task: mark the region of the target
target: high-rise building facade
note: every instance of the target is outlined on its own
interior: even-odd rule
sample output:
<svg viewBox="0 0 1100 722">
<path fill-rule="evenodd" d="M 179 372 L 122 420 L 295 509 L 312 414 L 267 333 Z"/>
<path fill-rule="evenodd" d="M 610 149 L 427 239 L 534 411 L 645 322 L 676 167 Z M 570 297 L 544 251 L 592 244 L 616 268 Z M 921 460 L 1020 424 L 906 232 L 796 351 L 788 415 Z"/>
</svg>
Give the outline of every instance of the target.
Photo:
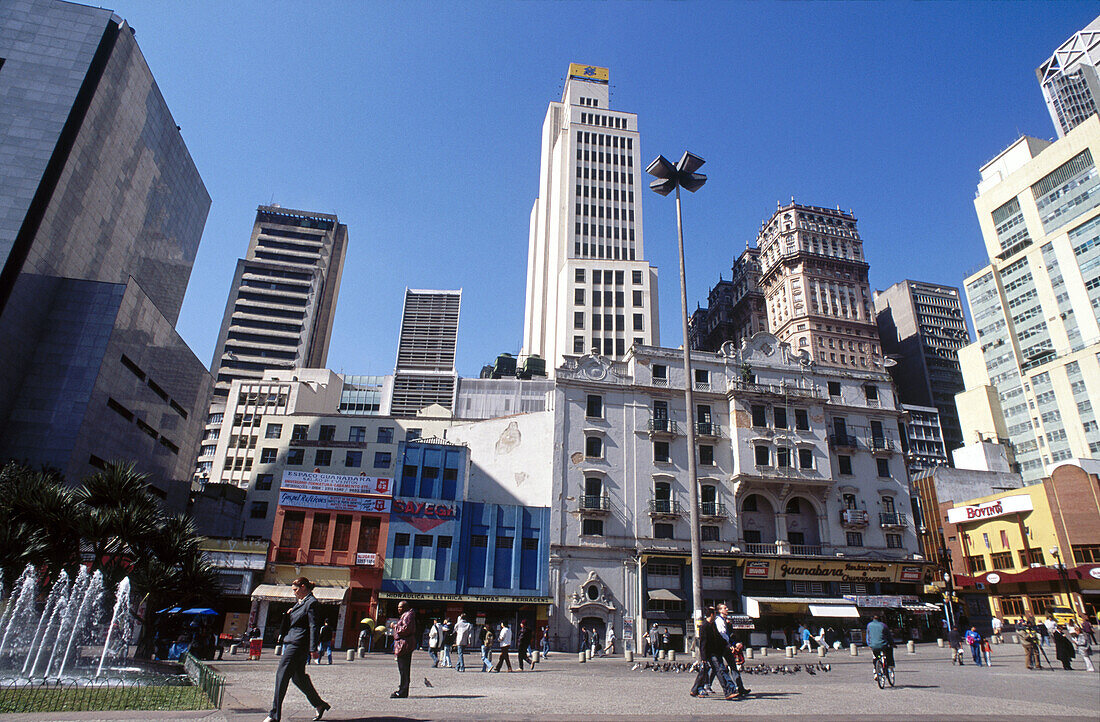
<svg viewBox="0 0 1100 722">
<path fill-rule="evenodd" d="M 1096 17 L 1086 28 L 1075 34 L 1058 48 L 1051 57 L 1035 70 L 1053 122 L 1060 138 L 1090 116 L 1096 114 L 1100 96 L 1100 75 L 1097 70 L 1100 65 L 1100 17 Z"/>
<path fill-rule="evenodd" d="M 560 102 L 551 102 L 543 125 L 539 190 L 531 215 L 523 345 L 522 355 L 539 355 L 547 361 L 551 378 L 567 356 L 587 354 L 595 349 L 607 357 L 622 358 L 632 344 L 656 345 L 659 341 L 656 270 L 644 261 L 641 194 L 643 189 L 637 115 L 609 109 L 608 69 L 572 64 Z"/>
<path fill-rule="evenodd" d="M 245 257 L 238 260 L 211 367 L 216 380 L 196 463 L 195 477 L 199 482 L 220 477 L 218 443 L 232 381 L 260 381 L 268 371 L 325 367 L 348 239 L 347 228 L 335 215 L 288 209 L 275 205 L 259 206 Z"/>
<path fill-rule="evenodd" d="M 868 265 L 864 259 L 855 216 L 850 212 L 792 203 L 785 206 L 780 205 L 768 221 L 764 222 L 757 239 L 761 266 L 761 285 L 765 298 L 769 331 L 797 352 L 806 351 L 817 364 L 854 369 L 881 369 L 881 356 L 868 281 Z"/>
<path fill-rule="evenodd" d="M 955 395 L 964 389 L 957 350 L 970 343 L 958 289 L 949 286 L 906 280 L 874 294 L 874 306 L 883 353 L 894 357 L 897 364 L 889 369 L 903 404 L 935 407 L 939 412 L 939 424 L 943 432 L 943 441 L 948 451 L 963 445 L 963 437 L 955 404 Z"/>
<path fill-rule="evenodd" d="M 172 483 L 189 477 L 211 383 L 210 374 L 174 330 L 211 201 L 176 124 L 128 25 L 110 11 L 50 0 L 0 3 L 0 280 L 0 457 L 53 466 L 74 483 L 112 460 L 131 460 L 173 504 L 186 502 L 187 485 Z"/>
<path fill-rule="evenodd" d="M 461 290 L 426 290 L 406 289 L 389 413 L 399 416 L 412 416 L 425 407 L 437 404 L 449 410 L 454 410 L 457 379 L 455 364 L 458 328 L 461 303 Z"/>
<path fill-rule="evenodd" d="M 696 309 L 689 319 L 689 332 L 693 349 L 716 352 L 728 341 L 739 345 L 759 332 L 767 330 L 767 319 L 764 297 L 760 287 L 759 249 L 749 246 L 732 265 L 732 275 L 729 281 L 721 279 L 711 290 L 708 296 L 708 307 Z"/>
<path fill-rule="evenodd" d="M 1074 458 L 1094 458 L 1100 455 L 1100 430 L 1093 402 L 1100 397 L 1100 217 L 1100 177 L 1094 159 L 1100 157 L 1100 116 L 1093 115 L 1054 143 L 1023 136 L 982 168 L 975 206 L 991 264 L 968 277 L 964 282 L 976 334 L 975 343 L 960 352 L 966 390 L 956 398 L 967 443 L 981 436 L 1008 439 L 1025 482 L 1037 482 L 1058 463 Z"/>
</svg>

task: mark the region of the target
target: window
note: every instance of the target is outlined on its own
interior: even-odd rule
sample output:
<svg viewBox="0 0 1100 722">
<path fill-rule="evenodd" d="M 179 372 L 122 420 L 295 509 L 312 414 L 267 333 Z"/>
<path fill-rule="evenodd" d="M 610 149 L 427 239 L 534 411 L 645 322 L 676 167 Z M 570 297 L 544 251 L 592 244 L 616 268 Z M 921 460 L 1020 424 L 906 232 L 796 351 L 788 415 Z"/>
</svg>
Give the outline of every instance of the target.
<svg viewBox="0 0 1100 722">
<path fill-rule="evenodd" d="M 857 508 L 856 498 L 854 494 L 847 493 L 843 495 L 842 499 L 845 509 L 856 510 Z"/>
<path fill-rule="evenodd" d="M 643 282 L 642 277 L 642 271 L 638 270 L 634 270 L 632 273 L 632 284 L 640 284 Z"/>
<path fill-rule="evenodd" d="M 585 316 L 584 312 L 579 311 L 574 313 L 574 329 L 584 329 L 584 320 Z"/>
<path fill-rule="evenodd" d="M 357 547 L 357 552 L 368 553 L 376 552 L 377 547 L 380 525 L 379 519 L 374 517 L 360 517 L 360 529 Z M 405 535 L 404 546 L 408 545 L 408 534 Z M 397 543 L 396 538 L 399 534 L 395 536 L 395 546 Z"/>
<path fill-rule="evenodd" d="M 773 410 L 774 426 L 778 429 L 788 429 L 787 410 L 783 407 L 774 407 Z"/>
<path fill-rule="evenodd" d="M 644 319 L 643 314 L 635 313 L 633 316 L 633 331 L 644 331 Z"/>
<path fill-rule="evenodd" d="M 694 369 L 695 384 L 709 384 L 709 370 L 705 369 Z"/>
<path fill-rule="evenodd" d="M 1000 600 L 1001 616 L 1015 616 L 1020 617 L 1024 616 L 1024 607 L 1022 597 L 1017 596 L 1001 597 Z"/>
<path fill-rule="evenodd" d="M 575 288 L 575 305 L 584 305 L 585 301 L 585 289 L 581 288 Z"/>
<path fill-rule="evenodd" d="M 304 464 L 304 449 L 298 448 L 292 448 L 288 450 L 286 461 L 287 465 L 300 465 Z"/>
<path fill-rule="evenodd" d="M 333 543 L 333 551 L 347 551 L 350 543 L 352 523 L 352 517 L 349 515 L 337 515 L 335 525 Z"/>
<path fill-rule="evenodd" d="M 968 564 L 972 574 L 974 573 L 981 572 L 986 570 L 984 555 L 976 555 L 968 557 Z"/>
<path fill-rule="evenodd" d="M 877 402 L 879 398 L 878 387 L 873 385 L 868 385 L 864 387 L 866 400 L 869 402 Z"/>
<path fill-rule="evenodd" d="M 266 501 L 255 501 L 251 503 L 250 512 L 250 518 L 255 519 L 263 519 L 267 517 L 269 503 Z"/>
<path fill-rule="evenodd" d="M 406 430 L 405 438 L 406 442 L 416 440 L 421 438 L 422 430 L 421 428 L 410 428 Z"/>
<path fill-rule="evenodd" d="M 267 424 L 265 431 L 265 438 L 280 438 L 282 431 L 282 424 Z"/>
<path fill-rule="evenodd" d="M 667 366 L 662 364 L 654 364 L 652 368 L 652 377 L 655 382 L 662 385 L 667 385 Z"/>
<path fill-rule="evenodd" d="M 277 461 L 278 449 L 274 448 L 262 448 L 260 456 L 259 463 L 274 463 Z"/>
<path fill-rule="evenodd" d="M 324 441 L 331 441 L 335 439 L 335 426 L 329 425 L 321 425 L 319 432 L 319 440 Z"/>
<path fill-rule="evenodd" d="M 577 268 L 575 271 L 575 282 L 581 283 L 585 282 L 585 269 L 581 268 Z"/>
<path fill-rule="evenodd" d="M 632 292 L 632 300 L 633 306 L 637 307 L 641 307 L 643 304 L 643 292 L 640 290 L 636 290 Z"/>
<path fill-rule="evenodd" d="M 837 458 L 839 474 L 846 475 L 852 475 L 852 464 L 851 457 L 846 455 L 838 455 Z"/>
<path fill-rule="evenodd" d="M 379 427 L 377 431 L 377 443 L 382 443 L 386 444 L 393 443 L 394 435 L 394 427 Z"/>
<path fill-rule="evenodd" d="M 719 541 L 720 539 L 719 527 L 711 525 L 704 525 L 700 527 L 701 535 L 701 541 Z"/>
<path fill-rule="evenodd" d="M 791 466 L 791 449 L 788 447 L 778 447 L 776 451 L 776 465 L 781 468 L 787 468 Z"/>
<path fill-rule="evenodd" d="M 291 440 L 305 440 L 308 436 L 308 425 L 300 424 L 293 425 Z"/>
<path fill-rule="evenodd" d="M 364 443 L 366 438 L 366 427 L 354 426 L 349 428 L 349 436 L 348 441 L 354 443 Z"/>
<path fill-rule="evenodd" d="M 314 515 L 310 541 L 310 549 L 322 549 L 326 547 L 330 515 L 326 513 L 315 513 Z"/>
<path fill-rule="evenodd" d="M 1100 545 L 1073 545 L 1073 555 L 1074 559 L 1077 564 L 1100 563 Z"/>
<path fill-rule="evenodd" d="M 862 547 L 863 543 L 862 532 L 852 532 L 850 531 L 846 533 L 846 545 L 852 547 Z"/>
<path fill-rule="evenodd" d="M 670 539 L 674 538 L 674 525 L 670 523 L 655 523 L 653 526 L 653 537 L 656 539 Z"/>
<path fill-rule="evenodd" d="M 899 534 L 887 533 L 885 536 L 887 548 L 894 549 L 902 549 L 902 536 Z"/>
<path fill-rule="evenodd" d="M 803 409 L 795 409 L 795 422 L 797 430 L 809 430 L 808 415 L 808 411 Z"/>
<path fill-rule="evenodd" d="M 841 387 L 839 382 L 830 381 L 828 384 L 828 392 L 830 397 L 837 397 L 841 396 Z"/>
<path fill-rule="evenodd" d="M 799 468 L 804 470 L 813 469 L 813 449 L 801 448 L 798 450 L 799 464 Z"/>
<path fill-rule="evenodd" d="M 603 458 L 603 442 L 601 437 L 597 436 L 587 436 L 585 440 L 585 456 L 591 458 Z"/>
<path fill-rule="evenodd" d="M 391 452 L 376 452 L 374 458 L 374 468 L 389 468 L 392 462 Z"/>
<path fill-rule="evenodd" d="M 654 441 L 653 445 L 654 455 L 654 461 L 667 463 L 670 462 L 670 444 L 666 441 Z"/>
<path fill-rule="evenodd" d="M 584 353 L 584 336 L 574 336 L 573 353 L 580 354 Z"/>
<path fill-rule="evenodd" d="M 587 518 L 582 520 L 581 534 L 589 536 L 604 536 L 603 519 L 591 519 Z"/>
<path fill-rule="evenodd" d="M 362 461 L 363 451 L 352 451 L 350 450 L 346 452 L 345 467 L 354 468 L 362 467 Z"/>
<path fill-rule="evenodd" d="M 878 458 L 880 459 L 876 459 L 877 464 L 878 476 L 887 478 L 891 476 L 888 459 Z"/>
<path fill-rule="evenodd" d="M 1034 548 L 1023 550 L 1018 551 L 1021 567 L 1027 568 L 1032 564 L 1045 565 L 1045 558 L 1042 549 Z"/>
<path fill-rule="evenodd" d="M 586 417 L 591 418 L 603 418 L 602 396 L 590 394 L 587 396 Z"/>
<path fill-rule="evenodd" d="M 754 447 L 755 457 L 755 465 L 758 467 L 765 467 L 770 466 L 770 448 L 766 445 L 757 445 Z"/>
<path fill-rule="evenodd" d="M 273 481 L 273 474 L 257 474 L 256 480 L 255 489 L 261 491 L 271 490 Z"/>
<path fill-rule="evenodd" d="M 331 464 L 332 450 L 328 449 L 317 449 L 315 456 L 315 461 L 314 465 L 319 467 L 322 466 L 327 466 Z"/>
<path fill-rule="evenodd" d="M 699 463 L 702 465 L 714 465 L 714 447 L 711 445 L 699 445 Z"/>
<path fill-rule="evenodd" d="M 767 423 L 766 418 L 766 407 L 762 405 L 754 405 L 751 407 L 752 425 L 754 427 L 766 427 Z"/>
<path fill-rule="evenodd" d="M 992 566 L 994 570 L 1004 570 L 1013 568 L 1012 552 L 1001 552 L 999 553 L 992 553 L 990 556 Z"/>
</svg>

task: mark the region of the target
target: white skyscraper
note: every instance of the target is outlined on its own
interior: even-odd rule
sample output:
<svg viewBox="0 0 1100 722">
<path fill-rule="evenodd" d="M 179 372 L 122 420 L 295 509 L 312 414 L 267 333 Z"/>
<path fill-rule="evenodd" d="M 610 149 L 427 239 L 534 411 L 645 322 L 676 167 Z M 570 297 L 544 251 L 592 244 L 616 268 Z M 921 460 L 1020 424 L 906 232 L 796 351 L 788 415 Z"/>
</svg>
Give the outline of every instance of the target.
<svg viewBox="0 0 1100 722">
<path fill-rule="evenodd" d="M 585 354 L 595 349 L 604 356 L 621 359 L 632 344 L 658 345 L 657 272 L 644 260 L 641 208 L 643 166 L 641 162 L 636 114 L 610 110 L 607 68 L 571 64 L 561 102 L 551 102 L 543 125 L 539 193 L 531 214 L 523 347 L 522 355 L 538 355 L 546 359 L 551 378 L 567 356 Z"/>
<path fill-rule="evenodd" d="M 1085 28 L 1068 39 L 1036 71 L 1050 113 L 1059 137 L 1063 137 L 1089 116 L 1095 114 L 1100 103 L 1100 75 L 1097 70 L 1100 65 L 1100 17 L 1097 17 Z"/>
</svg>

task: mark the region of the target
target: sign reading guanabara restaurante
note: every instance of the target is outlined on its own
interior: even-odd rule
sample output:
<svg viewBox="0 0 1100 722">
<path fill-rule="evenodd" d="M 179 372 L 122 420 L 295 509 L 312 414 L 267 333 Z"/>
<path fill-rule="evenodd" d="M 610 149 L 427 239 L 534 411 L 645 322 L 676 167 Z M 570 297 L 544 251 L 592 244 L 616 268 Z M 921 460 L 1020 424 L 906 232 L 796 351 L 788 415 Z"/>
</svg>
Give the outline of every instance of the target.
<svg viewBox="0 0 1100 722">
<path fill-rule="evenodd" d="M 374 477 L 355 475 L 342 475 L 314 472 L 284 471 L 281 489 L 325 493 L 348 494 L 362 494 L 392 496 L 393 489 L 392 479 L 387 477 Z"/>
<path fill-rule="evenodd" d="M 815 581 L 909 582 L 920 582 L 923 576 L 922 565 L 886 562 L 788 560 L 771 559 L 767 560 L 747 560 L 742 575 L 747 579 L 757 579 Z"/>
<path fill-rule="evenodd" d="M 949 523 L 956 524 L 998 517 L 1017 512 L 1034 510 L 1031 495 L 1013 495 L 992 501 L 949 509 L 947 514 Z"/>
</svg>

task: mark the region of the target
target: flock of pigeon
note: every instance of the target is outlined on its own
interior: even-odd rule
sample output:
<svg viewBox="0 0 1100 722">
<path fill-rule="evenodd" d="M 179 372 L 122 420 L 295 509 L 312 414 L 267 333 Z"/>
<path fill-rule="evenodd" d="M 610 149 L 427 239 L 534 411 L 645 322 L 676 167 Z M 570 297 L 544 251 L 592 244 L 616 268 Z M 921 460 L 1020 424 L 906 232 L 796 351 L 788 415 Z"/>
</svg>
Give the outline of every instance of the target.
<svg viewBox="0 0 1100 722">
<path fill-rule="evenodd" d="M 800 672 L 804 672 L 810 675 L 815 675 L 819 672 L 828 672 L 832 669 L 830 664 L 822 662 L 812 664 L 794 665 L 781 664 L 773 665 L 765 664 L 745 665 L 741 671 L 745 674 L 761 675 L 776 674 L 796 674 Z M 631 669 L 635 671 L 640 670 L 658 672 L 699 672 L 702 662 L 669 662 L 659 663 L 645 662 L 634 664 Z"/>
</svg>

